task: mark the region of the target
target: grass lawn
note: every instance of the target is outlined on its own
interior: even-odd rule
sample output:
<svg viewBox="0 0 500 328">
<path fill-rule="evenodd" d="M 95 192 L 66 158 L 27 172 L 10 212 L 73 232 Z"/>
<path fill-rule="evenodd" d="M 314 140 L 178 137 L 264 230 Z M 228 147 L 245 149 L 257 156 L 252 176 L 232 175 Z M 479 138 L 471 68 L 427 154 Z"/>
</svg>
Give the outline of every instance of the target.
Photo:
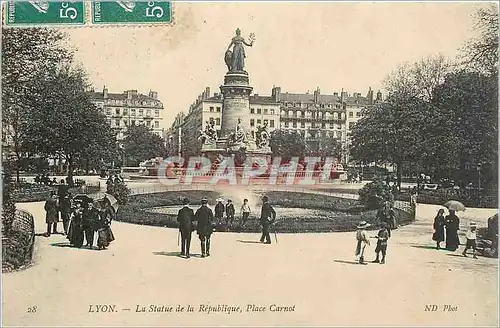
<svg viewBox="0 0 500 328">
<path fill-rule="evenodd" d="M 265 193 L 270 199 L 272 205 L 276 206 L 277 220 L 273 231 L 284 233 L 321 232 L 344 231 L 354 231 L 359 221 L 364 220 L 370 223 L 376 228 L 376 211 L 366 211 L 357 200 L 345 199 L 324 195 L 295 192 L 271 191 Z M 207 197 L 210 204 L 215 204 L 215 200 L 221 196 L 217 191 L 211 191 L 193 190 L 191 191 L 177 191 L 138 195 L 131 196 L 127 204 L 119 208 L 117 217 L 119 221 L 137 224 L 177 228 L 178 224 L 175 215 L 163 213 L 155 213 L 148 211 L 154 207 L 182 205 L 182 200 L 185 196 L 191 200 L 191 206 L 195 211 L 200 205 L 200 201 L 203 196 Z M 238 208 L 233 225 L 227 229 L 223 224 L 218 224 L 216 228 L 219 231 L 246 232 L 259 232 L 261 228 L 259 222 L 260 210 L 254 211 L 243 229 L 239 224 L 241 219 Z M 280 208 L 284 210 L 289 207 L 310 209 L 306 215 L 292 215 L 280 216 Z M 407 213 L 396 209 L 399 224 L 404 225 L 409 223 L 414 219 Z"/>
</svg>

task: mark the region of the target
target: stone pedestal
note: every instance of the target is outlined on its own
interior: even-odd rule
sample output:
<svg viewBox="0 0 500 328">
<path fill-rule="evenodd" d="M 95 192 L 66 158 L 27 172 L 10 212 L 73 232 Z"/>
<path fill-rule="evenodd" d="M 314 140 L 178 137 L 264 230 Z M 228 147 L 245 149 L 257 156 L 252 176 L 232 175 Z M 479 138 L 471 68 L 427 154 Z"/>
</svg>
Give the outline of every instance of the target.
<svg viewBox="0 0 500 328">
<path fill-rule="evenodd" d="M 236 155 L 238 157 L 242 154 L 245 156 L 265 156 L 267 159 L 271 153 L 270 148 L 258 149 L 254 140 L 251 135 L 249 123 L 250 107 L 249 99 L 253 88 L 249 84 L 249 74 L 245 71 L 231 71 L 226 73 L 224 79 L 224 83 L 220 88 L 223 100 L 220 136 L 217 142 L 210 144 L 204 144 L 201 152 L 210 158 L 215 158 L 219 155 L 228 156 Z M 238 119 L 242 119 L 240 125 L 246 133 L 247 142 L 234 143 L 230 138 L 235 131 L 238 124 Z"/>
</svg>

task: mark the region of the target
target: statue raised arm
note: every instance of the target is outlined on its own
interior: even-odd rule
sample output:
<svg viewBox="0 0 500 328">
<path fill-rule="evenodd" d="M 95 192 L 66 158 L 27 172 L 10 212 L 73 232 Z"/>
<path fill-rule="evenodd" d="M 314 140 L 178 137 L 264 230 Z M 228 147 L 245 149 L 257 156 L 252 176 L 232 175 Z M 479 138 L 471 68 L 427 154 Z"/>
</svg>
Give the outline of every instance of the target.
<svg viewBox="0 0 500 328">
<path fill-rule="evenodd" d="M 255 40 L 255 36 L 252 32 L 250 35 L 250 42 L 247 42 L 241 35 L 241 30 L 238 28 L 236 31 L 236 35 L 232 38 L 230 43 L 225 54 L 225 61 L 227 66 L 230 71 L 243 71 L 244 67 L 244 60 L 246 57 L 245 52 L 244 45 L 252 47 Z M 231 47 L 233 48 L 231 53 Z"/>
</svg>

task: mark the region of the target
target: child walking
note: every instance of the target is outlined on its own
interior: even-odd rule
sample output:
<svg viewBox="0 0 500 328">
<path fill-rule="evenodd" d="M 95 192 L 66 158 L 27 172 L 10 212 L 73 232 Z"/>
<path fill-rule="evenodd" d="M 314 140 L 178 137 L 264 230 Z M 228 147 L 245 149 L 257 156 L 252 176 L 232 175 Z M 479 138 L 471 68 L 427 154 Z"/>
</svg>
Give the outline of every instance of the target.
<svg viewBox="0 0 500 328">
<path fill-rule="evenodd" d="M 473 252 L 473 258 L 477 260 L 476 251 L 476 242 L 477 226 L 476 222 L 471 222 L 468 230 L 466 234 L 467 239 L 465 248 L 462 254 L 465 257 L 467 257 L 466 253 L 469 248 L 472 248 Z"/>
<path fill-rule="evenodd" d="M 387 224 L 386 222 L 382 222 L 381 224 L 381 228 L 378 233 L 378 235 L 374 238 L 377 238 L 377 245 L 375 250 L 376 254 L 376 259 L 371 263 L 376 263 L 385 264 L 385 260 L 387 248 L 387 244 L 389 236 L 389 232 L 387 228 Z M 382 258 L 380 262 L 379 258 L 379 254 L 382 253 Z"/>
<path fill-rule="evenodd" d="M 369 227 L 370 225 L 365 221 L 361 221 L 357 227 L 356 237 L 357 241 L 356 252 L 355 251 L 356 259 L 359 263 L 360 264 L 366 264 L 364 261 L 364 251 L 366 246 L 371 244 L 370 243 L 370 242 L 366 234 L 366 233 L 365 229 Z"/>
</svg>

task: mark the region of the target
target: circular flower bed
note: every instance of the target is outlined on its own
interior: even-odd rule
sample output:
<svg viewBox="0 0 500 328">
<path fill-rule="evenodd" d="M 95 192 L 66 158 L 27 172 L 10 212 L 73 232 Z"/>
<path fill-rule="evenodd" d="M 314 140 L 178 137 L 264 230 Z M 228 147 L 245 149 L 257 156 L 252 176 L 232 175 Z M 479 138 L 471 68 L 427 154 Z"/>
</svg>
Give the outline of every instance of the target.
<svg viewBox="0 0 500 328">
<path fill-rule="evenodd" d="M 269 198 L 277 213 L 277 219 L 272 231 L 285 233 L 322 232 L 345 231 L 354 231 L 358 223 L 363 220 L 371 223 L 373 228 L 376 229 L 376 211 L 366 211 L 357 200 L 345 199 L 324 195 L 295 192 L 270 191 L 265 193 Z M 184 191 L 166 192 L 131 196 L 127 204 L 119 208 L 116 220 L 130 223 L 174 228 L 178 227 L 176 212 L 174 208 L 167 210 L 160 210 L 164 207 L 181 206 L 183 197 L 191 199 L 191 206 L 195 211 L 200 205 L 199 199 L 207 196 L 209 203 L 213 206 L 221 194 L 215 191 L 192 190 L 194 191 Z M 232 226 L 226 227 L 223 221 L 218 223 L 216 229 L 220 231 L 247 232 L 259 232 L 261 228 L 259 223 L 260 213 L 260 204 L 251 204 L 253 212 L 244 227 L 240 226 L 239 204 L 235 204 L 236 214 Z M 399 225 L 409 224 L 413 219 L 410 214 L 396 209 L 397 220 Z"/>
</svg>

